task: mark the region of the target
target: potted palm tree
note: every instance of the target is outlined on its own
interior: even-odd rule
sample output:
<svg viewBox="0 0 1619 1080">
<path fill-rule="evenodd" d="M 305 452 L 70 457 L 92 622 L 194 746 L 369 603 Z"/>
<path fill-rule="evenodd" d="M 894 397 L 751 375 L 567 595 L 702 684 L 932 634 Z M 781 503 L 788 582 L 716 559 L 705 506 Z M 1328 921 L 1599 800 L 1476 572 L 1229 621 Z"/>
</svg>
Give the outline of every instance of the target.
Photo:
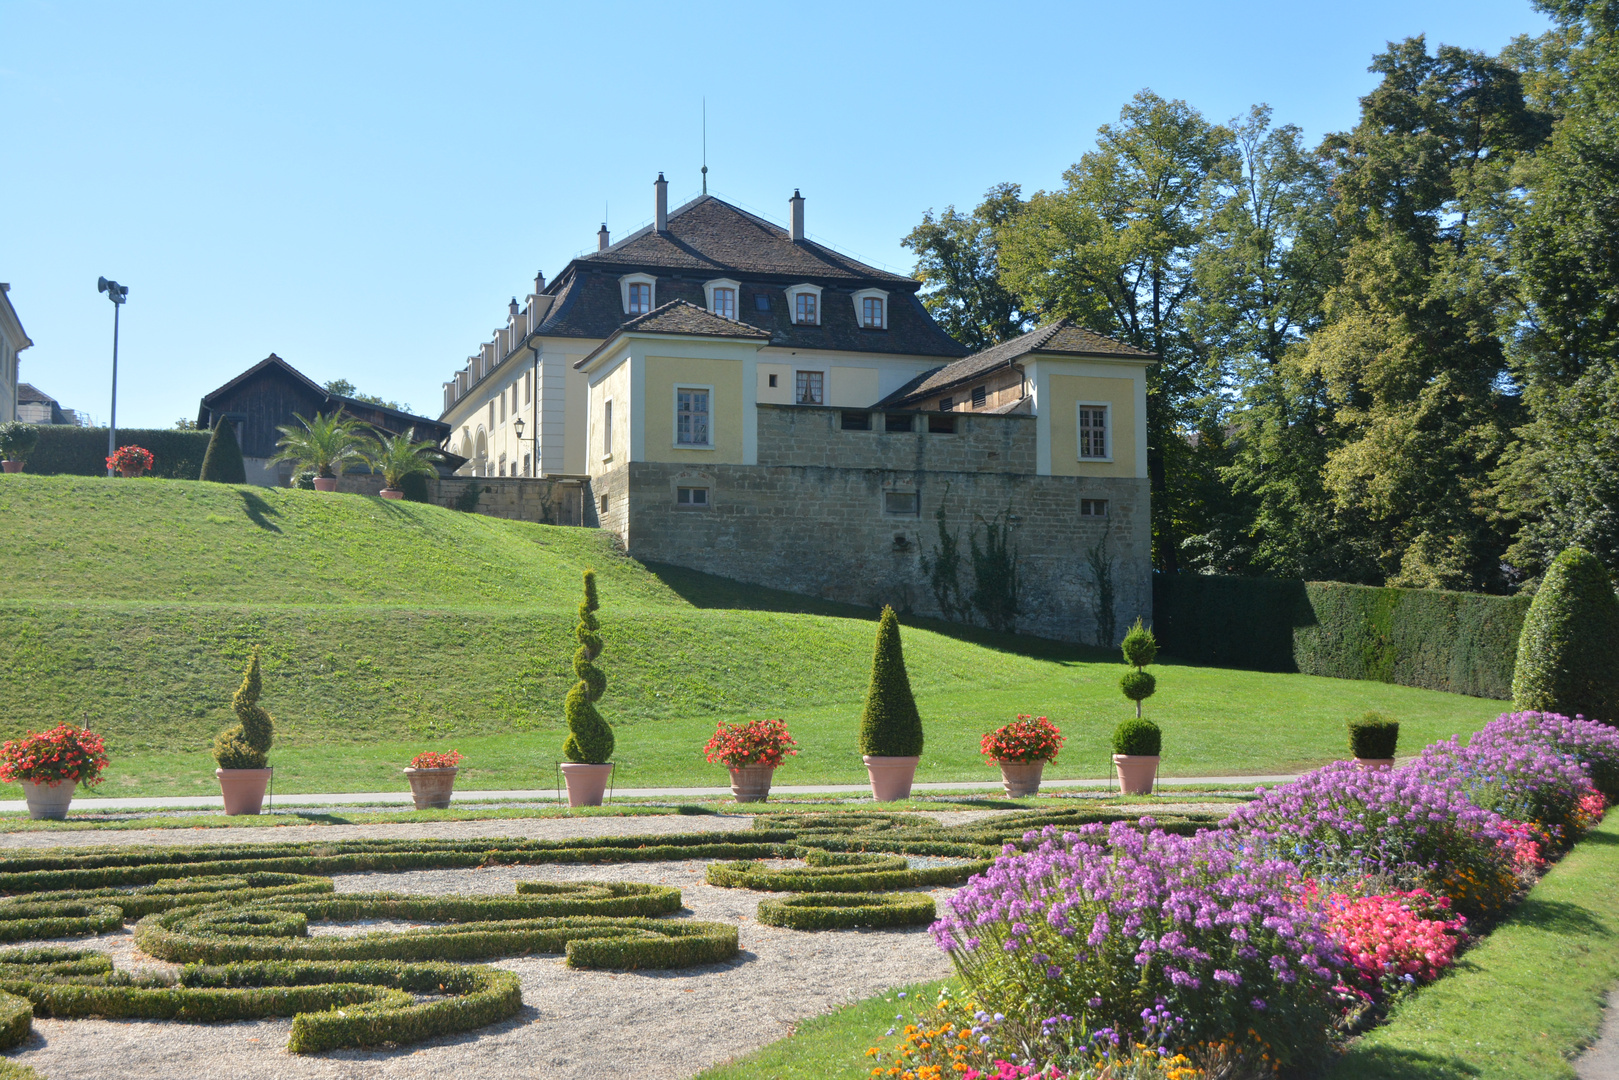
<svg viewBox="0 0 1619 1080">
<path fill-rule="evenodd" d="M 295 414 L 300 426 L 289 425 L 277 426 L 282 435 L 277 444 L 278 453 L 271 461 L 278 462 L 287 461 L 315 472 L 315 490 L 326 492 L 336 491 L 338 474 L 350 463 L 360 458 L 368 440 L 359 423 L 335 411 L 330 414 L 317 413 L 311 420 Z"/>
<path fill-rule="evenodd" d="M 412 441 L 412 434 L 389 436 L 381 433 L 361 454 L 373 472 L 382 474 L 384 486 L 380 493 L 383 498 L 397 500 L 403 498 L 402 486 L 406 478 L 413 475 L 435 475 L 437 470 L 434 463 L 438 457 L 437 447 L 430 440 Z"/>
<path fill-rule="evenodd" d="M 22 472 L 26 457 L 36 446 L 39 434 L 37 426 L 14 421 L 0 423 L 0 460 L 0 465 L 6 473 Z"/>
</svg>

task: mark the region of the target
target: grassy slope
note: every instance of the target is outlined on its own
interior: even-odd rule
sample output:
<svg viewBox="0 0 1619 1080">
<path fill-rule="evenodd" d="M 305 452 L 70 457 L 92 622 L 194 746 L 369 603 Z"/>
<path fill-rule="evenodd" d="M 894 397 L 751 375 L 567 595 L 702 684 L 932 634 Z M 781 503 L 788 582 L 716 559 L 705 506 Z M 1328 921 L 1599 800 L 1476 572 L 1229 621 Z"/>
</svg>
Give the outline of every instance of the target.
<svg viewBox="0 0 1619 1080">
<path fill-rule="evenodd" d="M 1568 1061 L 1594 1038 L 1601 1023 L 1604 997 L 1619 979 L 1619 813 L 1613 813 L 1538 884 L 1519 907 L 1447 977 L 1416 995 L 1382 1027 L 1358 1042 L 1330 1074 L 1331 1080 L 1571 1080 L 1576 1074 Z"/>
<path fill-rule="evenodd" d="M 400 763 L 425 744 L 449 739 L 470 756 L 459 784 L 469 788 L 548 786 L 561 739 L 560 703 L 571 682 L 572 629 L 581 568 L 598 569 L 609 687 L 601 708 L 618 726 L 622 784 L 714 784 L 724 776 L 699 753 L 717 717 L 784 715 L 804 748 L 779 779 L 781 783 L 857 782 L 864 778 L 854 740 L 873 639 L 872 612 L 630 561 L 601 532 L 529 525 L 376 499 L 170 481 L 24 476 L 0 484 L 0 736 L 88 717 L 108 738 L 117 759 L 101 794 L 208 794 L 214 786 L 207 749 L 215 732 L 233 721 L 228 703 L 251 645 L 266 649 L 266 704 L 277 717 L 277 785 L 285 791 L 398 788 Z M 1374 708 L 1402 719 L 1408 747 L 1474 728 L 1500 711 L 1498 703 L 1395 686 L 1165 664 L 1147 712 L 1166 727 L 1168 775 L 1282 772 L 1317 764 L 1340 754 L 1343 718 Z M 1050 715 L 1072 740 L 1052 777 L 1100 776 L 1107 770 L 1106 736 L 1130 708 L 1117 693 L 1115 658 L 1089 650 L 923 621 L 906 629 L 907 661 L 930 734 L 920 780 L 991 779 L 977 757 L 977 736 L 1022 711 Z"/>
</svg>

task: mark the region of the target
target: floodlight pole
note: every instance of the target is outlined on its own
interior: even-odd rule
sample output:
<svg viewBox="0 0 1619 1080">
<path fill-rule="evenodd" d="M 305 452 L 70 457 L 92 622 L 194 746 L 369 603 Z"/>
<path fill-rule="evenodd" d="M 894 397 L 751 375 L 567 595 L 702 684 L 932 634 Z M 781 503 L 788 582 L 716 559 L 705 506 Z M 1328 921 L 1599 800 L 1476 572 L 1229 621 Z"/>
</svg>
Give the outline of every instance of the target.
<svg viewBox="0 0 1619 1080">
<path fill-rule="evenodd" d="M 107 474 L 110 479 L 115 473 L 111 460 L 116 452 L 116 436 L 117 432 L 116 415 L 117 362 L 118 354 L 119 320 L 121 305 L 115 298 L 115 327 L 112 358 L 112 373 L 108 452 L 107 456 L 109 460 Z"/>
</svg>

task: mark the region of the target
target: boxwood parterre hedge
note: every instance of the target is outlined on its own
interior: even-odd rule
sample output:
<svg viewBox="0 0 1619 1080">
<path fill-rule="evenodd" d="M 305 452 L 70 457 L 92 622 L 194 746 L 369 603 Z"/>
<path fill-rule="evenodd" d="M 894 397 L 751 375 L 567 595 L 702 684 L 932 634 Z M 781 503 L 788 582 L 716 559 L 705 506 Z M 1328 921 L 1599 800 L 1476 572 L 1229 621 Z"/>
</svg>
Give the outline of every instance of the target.
<svg viewBox="0 0 1619 1080">
<path fill-rule="evenodd" d="M 758 920 L 766 924 L 806 931 L 863 927 L 873 928 L 926 925 L 935 921 L 936 910 L 933 898 L 924 893 L 811 893 L 783 898 L 767 898 L 760 901 L 757 911 Z"/>
</svg>

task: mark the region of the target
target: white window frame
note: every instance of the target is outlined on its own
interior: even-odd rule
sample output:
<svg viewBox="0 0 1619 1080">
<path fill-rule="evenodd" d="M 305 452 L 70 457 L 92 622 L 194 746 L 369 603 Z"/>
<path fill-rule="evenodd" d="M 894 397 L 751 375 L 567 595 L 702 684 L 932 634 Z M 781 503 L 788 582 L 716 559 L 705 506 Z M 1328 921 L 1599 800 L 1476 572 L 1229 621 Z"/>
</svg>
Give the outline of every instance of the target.
<svg viewBox="0 0 1619 1080">
<path fill-rule="evenodd" d="M 638 317 L 646 312 L 637 312 L 632 315 L 630 311 L 630 284 L 645 284 L 649 286 L 650 301 L 648 311 L 655 310 L 658 305 L 656 288 L 657 280 L 655 276 L 643 273 L 632 273 L 620 277 L 622 310 L 627 316 Z"/>
<path fill-rule="evenodd" d="M 822 302 L 822 287 L 808 283 L 803 283 L 789 287 L 785 290 L 787 301 L 787 312 L 792 325 L 818 326 L 822 324 L 824 306 Z M 807 292 L 815 297 L 815 321 L 811 323 L 802 323 L 797 320 L 797 295 Z"/>
<path fill-rule="evenodd" d="M 813 403 L 808 403 L 822 406 L 826 405 L 829 392 L 829 383 L 828 372 L 824 369 L 794 369 L 793 405 L 807 404 L 798 398 L 798 380 L 800 375 L 819 375 L 821 379 L 821 401 Z"/>
<path fill-rule="evenodd" d="M 886 330 L 889 325 L 889 291 L 873 288 L 857 290 L 852 295 L 856 324 L 859 329 Z M 878 325 L 868 326 L 864 319 L 864 302 L 868 299 L 881 299 L 881 315 Z"/>
<path fill-rule="evenodd" d="M 715 307 L 715 292 L 719 289 L 728 289 L 732 291 L 733 307 L 733 314 L 724 317 L 735 321 L 739 319 L 741 307 L 741 289 L 740 282 L 730 279 L 716 279 L 704 283 L 706 305 L 711 314 L 722 315 Z"/>
<path fill-rule="evenodd" d="M 711 451 L 715 450 L 715 399 L 714 386 L 694 383 L 677 383 L 672 389 L 671 401 L 672 419 L 672 445 L 675 450 Z M 705 391 L 708 395 L 708 440 L 706 444 L 679 442 L 679 396 L 682 391 Z"/>
<path fill-rule="evenodd" d="M 607 462 L 613 460 L 612 438 L 613 432 L 613 399 L 609 397 L 604 400 L 602 427 L 603 440 L 602 461 Z"/>
<path fill-rule="evenodd" d="M 1112 410 L 1113 402 L 1079 401 L 1076 405 L 1076 459 L 1084 463 L 1112 463 L 1114 459 L 1114 440 Z M 1081 432 L 1081 410 L 1099 408 L 1104 411 L 1104 420 L 1103 439 L 1105 452 L 1104 456 L 1087 456 L 1083 454 L 1083 440 Z"/>
</svg>

